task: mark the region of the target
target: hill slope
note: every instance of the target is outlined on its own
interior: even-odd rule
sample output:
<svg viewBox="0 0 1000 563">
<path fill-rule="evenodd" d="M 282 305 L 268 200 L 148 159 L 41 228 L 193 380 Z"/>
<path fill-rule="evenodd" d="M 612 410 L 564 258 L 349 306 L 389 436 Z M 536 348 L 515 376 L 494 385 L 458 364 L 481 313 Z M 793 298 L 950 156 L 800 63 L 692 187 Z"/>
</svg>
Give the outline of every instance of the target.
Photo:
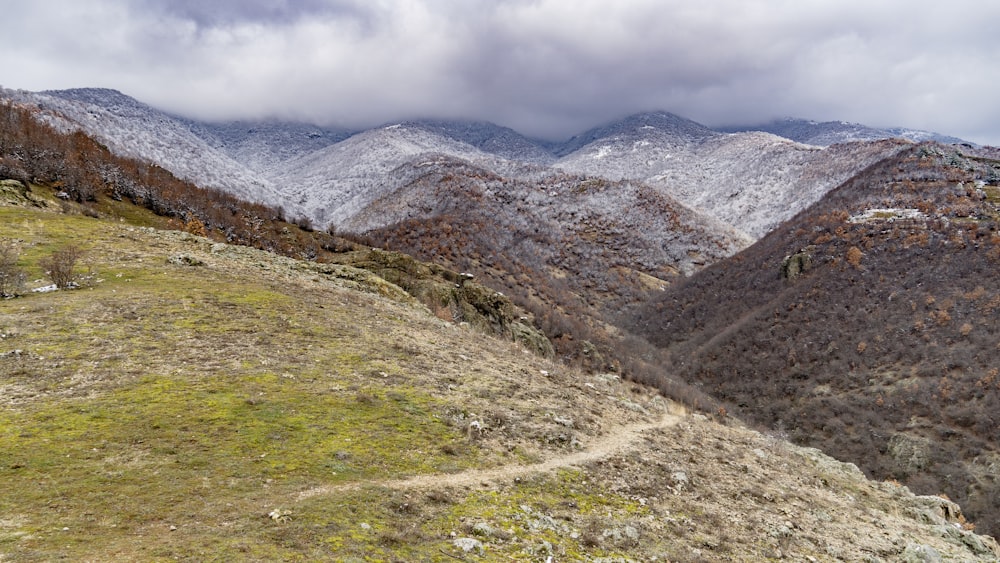
<svg viewBox="0 0 1000 563">
<path fill-rule="evenodd" d="M 669 197 L 637 182 L 620 182 L 556 173 L 534 181 L 513 180 L 457 160 L 437 156 L 397 168 L 401 187 L 373 201 L 344 226 L 365 234 L 371 244 L 399 249 L 421 258 L 441 263 L 457 271 L 472 272 L 534 314 L 534 319 L 556 343 L 556 351 L 563 357 L 583 362 L 600 371 L 618 365 L 635 351 L 616 351 L 624 335 L 615 325 L 623 309 L 645 301 L 679 279 L 746 246 L 750 241 L 733 229 L 693 211 Z"/>
<path fill-rule="evenodd" d="M 843 144 L 824 149 L 804 145 L 764 133 L 721 134 L 675 116 L 655 114 L 637 116 L 584 135 L 554 166 L 564 170 L 616 180 L 625 179 L 644 182 L 687 205 L 732 226 L 757 239 L 868 165 L 903 148 L 906 143 L 891 141 Z"/>
<path fill-rule="evenodd" d="M 1000 254 L 1000 238 L 995 234 L 1000 220 L 1000 153 L 930 144 L 915 146 L 869 168 L 748 249 L 672 287 L 643 310 L 635 326 L 669 354 L 671 368 L 758 423 L 785 431 L 794 439 L 856 462 L 877 478 L 895 478 L 922 492 L 943 492 L 960 501 L 986 532 L 1000 530 L 1000 484 L 995 475 L 1000 456 L 1000 387 L 994 363 L 1000 328 L 996 310 L 1000 301 L 1000 281 L 994 274 Z"/>
<path fill-rule="evenodd" d="M 293 559 L 386 559 L 440 561 L 459 559 L 656 560 L 811 558 L 818 560 L 941 556 L 967 561 L 996 559 L 996 543 L 962 530 L 957 506 L 937 497 L 916 497 L 897 485 L 867 482 L 853 467 L 749 431 L 720 426 L 698 416 L 684 417 L 648 391 L 608 375 L 590 377 L 439 319 L 387 282 L 353 268 L 324 271 L 315 265 L 193 237 L 26 206 L 0 207 L 0 240 L 16 239 L 23 268 L 36 279 L 39 259 L 71 242 L 86 248 L 85 288 L 33 294 L 0 302 L 0 384 L 4 405 L 0 413 L 0 554 L 10 560 Z M 32 186 L 34 202 L 52 193 Z"/>
<path fill-rule="evenodd" d="M 185 122 L 114 90 L 84 88 L 39 93 L 5 90 L 0 92 L 0 97 L 34 105 L 41 109 L 38 116 L 63 131 L 81 130 L 102 143 L 118 155 L 157 164 L 181 178 L 195 183 L 201 187 L 221 189 L 243 200 L 283 206 L 293 216 L 301 215 L 301 211 L 283 197 L 269 181 L 192 132 Z"/>
</svg>

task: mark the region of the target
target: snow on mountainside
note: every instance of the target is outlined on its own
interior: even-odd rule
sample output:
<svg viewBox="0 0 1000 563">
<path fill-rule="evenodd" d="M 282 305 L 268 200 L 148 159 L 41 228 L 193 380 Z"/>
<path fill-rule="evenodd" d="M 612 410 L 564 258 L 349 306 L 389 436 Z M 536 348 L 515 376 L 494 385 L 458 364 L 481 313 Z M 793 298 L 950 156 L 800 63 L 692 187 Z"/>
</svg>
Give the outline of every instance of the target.
<svg viewBox="0 0 1000 563">
<path fill-rule="evenodd" d="M 43 110 L 46 118 L 62 129 L 80 128 L 104 143 L 115 153 L 154 163 L 170 171 L 179 177 L 201 186 L 221 189 L 246 200 L 284 206 L 294 215 L 299 214 L 297 209 L 284 203 L 282 195 L 266 180 L 196 135 L 180 120 L 113 90 L 88 88 L 36 93 L 4 90 L 0 95 L 37 106 Z"/>
<path fill-rule="evenodd" d="M 901 148 L 898 143 L 857 143 L 824 149 L 805 145 L 765 133 L 743 133 L 725 134 L 691 126 L 679 132 L 672 122 L 665 128 L 653 123 L 641 124 L 627 121 L 606 128 L 614 132 L 610 136 L 597 138 L 559 160 L 554 166 L 570 171 L 609 178 L 644 181 L 686 204 L 740 229 L 751 237 L 758 238 L 780 223 L 815 201 L 825 193 L 865 167 Z"/>
<path fill-rule="evenodd" d="M 806 144 L 821 146 L 827 146 L 839 143 L 897 138 L 910 140 L 915 142 L 934 141 L 948 144 L 953 143 L 969 143 L 961 139 L 932 132 L 902 128 L 891 128 L 879 129 L 860 124 L 841 121 L 820 122 L 794 118 L 786 118 L 759 125 L 725 127 L 718 130 L 726 132 L 743 132 L 760 131 L 770 133 Z"/>
<path fill-rule="evenodd" d="M 263 173 L 284 161 L 321 149 L 350 137 L 354 133 L 346 129 L 328 128 L 302 123 L 294 123 L 270 120 L 264 121 L 242 121 L 219 123 L 205 123 L 188 120 L 183 120 L 190 130 L 214 147 L 221 150 L 236 161 L 256 172 Z"/>
<path fill-rule="evenodd" d="M 718 134 L 703 125 L 667 112 L 649 112 L 632 115 L 612 124 L 594 128 L 574 137 L 563 143 L 553 145 L 552 151 L 556 156 L 565 157 L 597 141 L 607 142 L 618 140 L 640 143 L 644 142 L 653 142 L 653 139 L 666 138 L 681 144 L 699 141 Z"/>
<path fill-rule="evenodd" d="M 393 171 L 402 165 L 417 159 L 452 157 L 482 164 L 491 169 L 501 160 L 470 145 L 430 131 L 419 125 L 404 123 L 390 125 L 366 131 L 336 144 L 283 163 L 270 171 L 269 176 L 276 184 L 281 184 L 290 198 L 305 209 L 308 215 L 320 225 L 342 225 L 372 201 L 399 187 L 400 183 Z"/>
<path fill-rule="evenodd" d="M 868 166 L 903 149 L 910 143 L 889 140 L 866 143 L 850 143 L 819 149 L 804 146 L 764 133 L 749 133 L 714 137 L 698 147 L 691 162 L 680 166 L 669 166 L 655 176 L 645 178 L 648 183 L 671 194 L 694 208 L 704 210 L 722 221 L 742 229 L 752 237 L 758 238 L 819 199 L 826 193 Z"/>
<path fill-rule="evenodd" d="M 552 169 L 618 180 L 642 181 L 680 201 L 757 238 L 863 168 L 901 147 L 888 141 L 836 144 L 826 148 L 801 144 L 761 132 L 725 134 L 667 112 L 642 113 L 583 133 L 563 143 L 546 144 L 529 139 L 512 130 L 485 122 L 426 120 L 379 127 L 351 136 L 347 131 L 273 121 L 210 124 L 174 117 L 110 89 L 80 89 L 37 93 L 4 90 L 1 95 L 46 108 L 49 121 L 59 122 L 61 127 L 79 127 L 99 138 L 117 153 L 151 161 L 200 186 L 219 188 L 245 199 L 283 207 L 292 216 L 305 215 L 319 225 L 344 224 L 369 203 L 405 184 L 412 175 L 403 165 L 426 160 L 427 155 L 442 155 L 462 159 L 505 177 L 541 181 L 552 173 Z M 859 138 L 892 136 L 861 126 L 784 120 L 782 133 L 818 143 L 822 136 L 847 131 Z M 921 139 L 922 132 L 906 131 L 899 134 Z"/>
<path fill-rule="evenodd" d="M 461 215 L 473 214 L 493 223 L 497 232 L 516 238 L 514 233 L 533 234 L 529 238 L 559 241 L 564 245 L 595 248 L 578 254 L 593 257 L 612 252 L 616 257 L 605 256 L 591 265 L 591 269 L 603 268 L 610 264 L 620 264 L 649 273 L 669 269 L 688 275 L 706 264 L 730 255 L 753 242 L 731 227 L 694 211 L 668 196 L 637 182 L 614 183 L 603 179 L 553 173 L 542 182 L 528 182 L 503 177 L 456 159 L 438 157 L 401 166 L 411 172 L 408 182 L 372 201 L 343 226 L 349 230 L 363 232 L 415 219 L 427 219 L 462 211 Z M 543 245 L 536 253 L 546 256 L 545 262 L 556 263 L 550 255 L 560 250 Z M 439 187 L 454 183 L 448 190 Z"/>
<path fill-rule="evenodd" d="M 440 120 L 420 120 L 403 123 L 409 126 L 418 127 L 473 146 L 484 152 L 504 159 L 539 165 L 551 164 L 555 160 L 555 156 L 539 142 L 530 139 L 511 129 L 487 122 L 459 120 L 452 121 Z"/>
</svg>

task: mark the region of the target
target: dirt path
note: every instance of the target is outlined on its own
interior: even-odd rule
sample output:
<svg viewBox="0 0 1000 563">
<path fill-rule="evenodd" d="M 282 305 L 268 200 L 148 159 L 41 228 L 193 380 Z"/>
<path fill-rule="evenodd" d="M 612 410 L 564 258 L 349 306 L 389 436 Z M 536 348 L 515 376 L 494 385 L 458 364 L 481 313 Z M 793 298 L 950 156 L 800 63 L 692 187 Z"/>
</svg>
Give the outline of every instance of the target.
<svg viewBox="0 0 1000 563">
<path fill-rule="evenodd" d="M 584 450 L 554 457 L 536 464 L 527 465 L 517 464 L 484 469 L 474 469 L 457 473 L 420 475 L 404 479 L 356 482 L 332 486 L 322 486 L 306 490 L 298 494 L 297 501 L 336 492 L 356 490 L 366 486 L 378 486 L 396 489 L 431 489 L 441 487 L 471 487 L 498 481 L 507 481 L 534 473 L 550 472 L 557 469 L 579 465 L 598 460 L 627 449 L 646 431 L 675 426 L 684 416 L 665 413 L 658 421 L 651 423 L 640 423 L 618 427 L 599 437 Z"/>
</svg>

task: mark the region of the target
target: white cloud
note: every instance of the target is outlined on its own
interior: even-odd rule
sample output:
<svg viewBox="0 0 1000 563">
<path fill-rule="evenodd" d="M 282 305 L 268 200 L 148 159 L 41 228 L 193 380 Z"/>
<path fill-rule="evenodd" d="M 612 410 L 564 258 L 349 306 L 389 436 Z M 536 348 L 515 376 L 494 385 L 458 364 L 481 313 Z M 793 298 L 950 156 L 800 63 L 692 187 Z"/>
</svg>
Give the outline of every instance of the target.
<svg viewBox="0 0 1000 563">
<path fill-rule="evenodd" d="M 198 0 L 25 0 L 5 5 L 6 45 L 0 53 L 0 84 L 28 89 L 111 86 L 155 105 L 200 117 L 230 118 L 276 115 L 362 126 L 407 117 L 427 116 L 487 118 L 535 135 L 564 136 L 601 121 L 648 109 L 665 109 L 711 124 L 754 121 L 787 115 L 932 129 L 1000 145 L 1000 112 L 991 90 L 1000 80 L 1000 49 L 992 36 L 1000 19 L 1000 4 L 963 0 L 949 2 L 826 0 L 635 0 L 616 2 L 589 0 L 253 0 L 209 2 Z"/>
</svg>

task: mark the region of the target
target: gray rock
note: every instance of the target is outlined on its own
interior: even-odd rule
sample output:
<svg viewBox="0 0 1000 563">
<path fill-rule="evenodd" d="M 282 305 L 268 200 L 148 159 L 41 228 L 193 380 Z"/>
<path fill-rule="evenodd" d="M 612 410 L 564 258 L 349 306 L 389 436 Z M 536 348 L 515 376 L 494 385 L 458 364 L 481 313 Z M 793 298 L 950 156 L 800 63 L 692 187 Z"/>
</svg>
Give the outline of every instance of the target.
<svg viewBox="0 0 1000 563">
<path fill-rule="evenodd" d="M 671 474 L 671 479 L 675 492 L 681 492 L 687 489 L 690 485 L 690 481 L 686 473 L 682 471 L 676 471 Z"/>
<path fill-rule="evenodd" d="M 963 521 L 961 509 L 956 503 L 938 496 L 930 495 L 914 497 L 913 503 L 916 519 L 924 523 L 942 526 Z"/>
<path fill-rule="evenodd" d="M 474 525 L 472 531 L 474 535 L 487 538 L 495 536 L 495 531 L 492 526 L 484 522 L 481 522 Z"/>
<path fill-rule="evenodd" d="M 901 563 L 942 563 L 941 555 L 933 548 L 929 546 L 917 544 L 909 544 L 903 552 L 900 559 Z"/>
<path fill-rule="evenodd" d="M 474 552 L 481 554 L 485 552 L 483 542 L 474 538 L 458 538 L 453 541 L 453 543 L 456 547 L 467 553 Z"/>
<path fill-rule="evenodd" d="M 898 466 L 904 471 L 908 473 L 918 472 L 929 465 L 930 453 L 931 448 L 929 439 L 902 433 L 898 433 L 890 438 L 888 452 Z"/>
<path fill-rule="evenodd" d="M 203 266 L 204 262 L 198 258 L 187 254 L 178 254 L 168 258 L 168 263 L 181 266 Z"/>
<path fill-rule="evenodd" d="M 602 530 L 602 537 L 611 541 L 617 545 L 634 545 L 638 543 L 640 537 L 639 530 L 629 524 L 620 528 L 613 528 Z"/>
</svg>

